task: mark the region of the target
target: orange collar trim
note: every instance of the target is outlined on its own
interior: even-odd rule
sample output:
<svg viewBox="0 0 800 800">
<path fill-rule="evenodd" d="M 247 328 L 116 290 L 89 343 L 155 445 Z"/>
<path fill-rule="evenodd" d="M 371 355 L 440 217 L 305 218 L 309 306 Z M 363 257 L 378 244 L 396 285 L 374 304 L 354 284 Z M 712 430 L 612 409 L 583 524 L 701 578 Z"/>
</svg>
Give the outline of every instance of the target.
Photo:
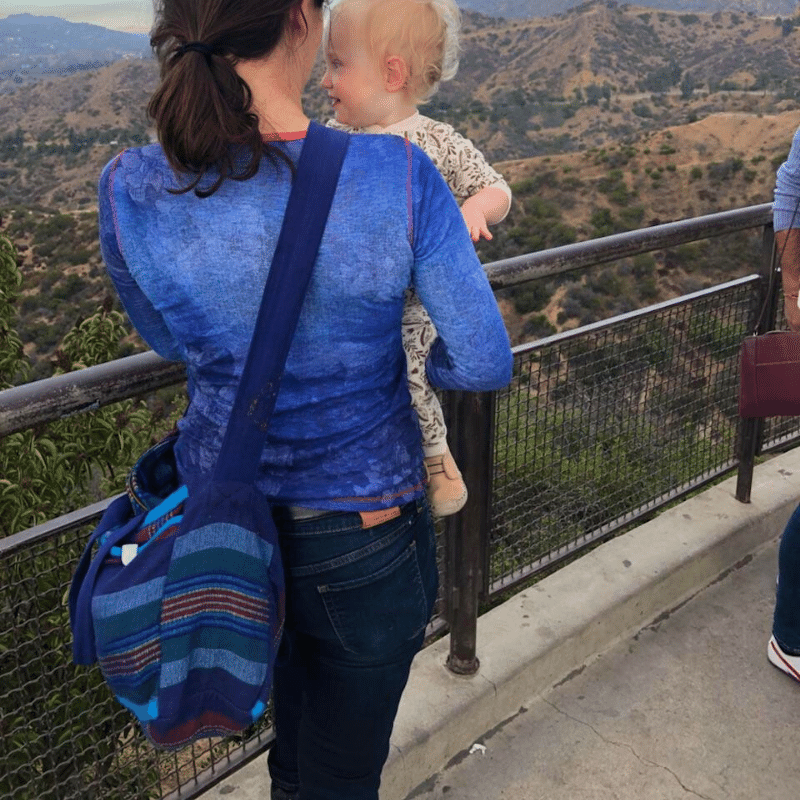
<svg viewBox="0 0 800 800">
<path fill-rule="evenodd" d="M 282 141 L 286 142 L 291 141 L 297 141 L 306 137 L 307 131 L 302 129 L 301 131 L 289 132 L 279 132 L 262 134 L 262 140 L 267 141 Z"/>
</svg>

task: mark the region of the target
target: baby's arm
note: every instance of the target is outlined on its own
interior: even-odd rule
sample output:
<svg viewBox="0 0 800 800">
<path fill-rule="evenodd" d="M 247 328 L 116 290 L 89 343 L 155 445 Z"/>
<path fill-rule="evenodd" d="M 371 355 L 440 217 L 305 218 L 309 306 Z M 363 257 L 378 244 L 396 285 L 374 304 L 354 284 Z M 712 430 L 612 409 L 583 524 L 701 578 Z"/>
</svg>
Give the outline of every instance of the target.
<svg viewBox="0 0 800 800">
<path fill-rule="evenodd" d="M 427 359 L 427 377 L 432 385 L 445 389 L 460 389 L 468 391 L 487 391 L 504 386 L 510 380 L 513 360 L 504 323 L 484 270 L 465 231 L 454 199 L 432 162 L 416 154 L 414 166 L 414 262 L 412 282 L 438 333 Z"/>
<path fill-rule="evenodd" d="M 509 193 L 495 186 L 489 186 L 480 190 L 475 194 L 465 200 L 461 207 L 461 211 L 473 242 L 477 242 L 482 234 L 488 241 L 493 238 L 488 229 L 489 225 L 495 224 L 503 219 L 506 215 L 510 205 Z"/>
<path fill-rule="evenodd" d="M 465 198 L 461 208 L 463 216 L 473 241 L 477 242 L 481 235 L 488 239 L 492 238 L 487 227 L 502 221 L 509 211 L 511 202 L 511 191 L 503 176 L 490 165 L 480 150 L 468 139 L 462 136 L 451 126 L 445 123 L 435 123 L 446 144 L 446 154 L 442 168 L 442 174 L 457 199 Z"/>
</svg>

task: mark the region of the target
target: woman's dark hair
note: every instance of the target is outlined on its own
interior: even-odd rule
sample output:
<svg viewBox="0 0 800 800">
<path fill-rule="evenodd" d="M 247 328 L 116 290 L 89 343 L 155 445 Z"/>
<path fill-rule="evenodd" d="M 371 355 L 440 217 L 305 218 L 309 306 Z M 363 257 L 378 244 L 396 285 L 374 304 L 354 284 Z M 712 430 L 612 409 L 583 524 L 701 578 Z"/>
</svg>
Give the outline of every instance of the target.
<svg viewBox="0 0 800 800">
<path fill-rule="evenodd" d="M 149 102 L 148 111 L 155 123 L 165 155 L 176 173 L 188 173 L 194 177 L 181 192 L 193 190 L 200 197 L 212 195 L 226 178 L 245 181 L 257 172 L 263 155 L 276 164 L 278 158 L 287 159 L 281 150 L 262 141 L 256 114 L 251 111 L 251 91 L 233 68 L 237 61 L 262 58 L 270 54 L 282 39 L 291 10 L 300 5 L 301 0 L 160 0 L 156 8 L 155 24 L 150 41 L 161 65 L 161 83 Z M 218 176 L 212 187 L 197 188 L 204 177 L 213 168 Z M 322 7 L 324 0 L 315 0 L 315 5 Z"/>
</svg>

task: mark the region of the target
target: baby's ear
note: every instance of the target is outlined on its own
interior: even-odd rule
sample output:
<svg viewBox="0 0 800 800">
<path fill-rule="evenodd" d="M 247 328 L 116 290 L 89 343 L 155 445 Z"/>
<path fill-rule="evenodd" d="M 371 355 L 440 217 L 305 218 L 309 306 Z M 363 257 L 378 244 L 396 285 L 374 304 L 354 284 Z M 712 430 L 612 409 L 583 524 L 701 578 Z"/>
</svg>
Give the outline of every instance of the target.
<svg viewBox="0 0 800 800">
<path fill-rule="evenodd" d="M 405 61 L 402 57 L 393 55 L 386 58 L 384 75 L 385 87 L 387 91 L 392 92 L 400 91 L 408 87 L 409 71 Z"/>
</svg>

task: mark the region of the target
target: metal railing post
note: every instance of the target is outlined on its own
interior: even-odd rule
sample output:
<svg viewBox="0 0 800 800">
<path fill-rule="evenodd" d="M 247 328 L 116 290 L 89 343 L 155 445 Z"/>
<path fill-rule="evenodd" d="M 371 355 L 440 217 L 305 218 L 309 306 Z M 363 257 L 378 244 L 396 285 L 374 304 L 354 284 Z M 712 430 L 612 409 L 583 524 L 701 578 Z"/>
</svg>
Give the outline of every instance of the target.
<svg viewBox="0 0 800 800">
<path fill-rule="evenodd" d="M 748 332 L 755 330 L 759 335 L 775 328 L 777 316 L 777 305 L 781 287 L 779 279 L 774 280 L 770 291 L 770 277 L 773 266 L 772 260 L 774 245 L 774 230 L 772 224 L 767 224 L 763 229 L 760 271 L 762 278 L 754 307 L 753 316 Z M 765 423 L 763 418 L 742 418 L 739 423 L 738 442 L 738 464 L 736 499 L 744 503 L 750 503 L 752 482 L 755 460 L 763 444 Z M 767 303 L 766 311 L 759 322 L 758 317 L 765 302 Z"/>
<path fill-rule="evenodd" d="M 451 397 L 450 412 L 451 449 L 462 473 L 470 496 L 461 512 L 445 519 L 446 564 L 445 573 L 445 594 L 450 634 L 450 651 L 446 666 L 455 674 L 470 675 L 477 673 L 480 663 L 476 653 L 476 636 L 479 598 L 483 593 L 487 575 L 493 468 L 495 393 L 480 393 L 454 392 Z"/>
</svg>

